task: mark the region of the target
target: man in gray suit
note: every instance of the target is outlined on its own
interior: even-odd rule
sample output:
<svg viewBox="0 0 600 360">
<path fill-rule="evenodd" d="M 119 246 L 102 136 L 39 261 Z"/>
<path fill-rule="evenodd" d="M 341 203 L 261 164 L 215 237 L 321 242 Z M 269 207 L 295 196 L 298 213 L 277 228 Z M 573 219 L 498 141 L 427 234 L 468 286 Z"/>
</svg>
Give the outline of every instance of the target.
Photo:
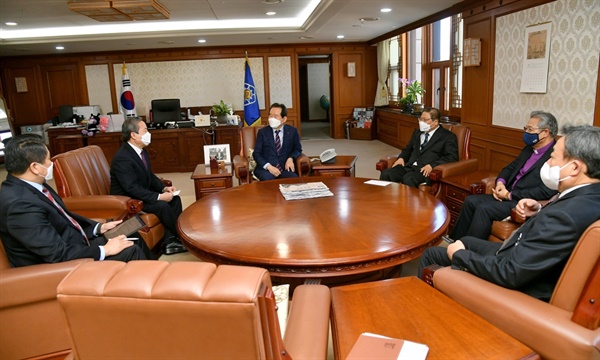
<svg viewBox="0 0 600 360">
<path fill-rule="evenodd" d="M 422 183 L 431 184 L 428 176 L 434 167 L 438 165 L 450 162 L 458 161 L 458 147 L 456 135 L 439 125 L 440 112 L 437 108 L 427 107 L 423 112 L 419 120 L 419 128 L 414 131 L 408 144 L 402 151 L 391 168 L 382 171 L 380 177 L 381 180 L 391 181 L 401 183 L 414 187 L 418 187 Z"/>
</svg>

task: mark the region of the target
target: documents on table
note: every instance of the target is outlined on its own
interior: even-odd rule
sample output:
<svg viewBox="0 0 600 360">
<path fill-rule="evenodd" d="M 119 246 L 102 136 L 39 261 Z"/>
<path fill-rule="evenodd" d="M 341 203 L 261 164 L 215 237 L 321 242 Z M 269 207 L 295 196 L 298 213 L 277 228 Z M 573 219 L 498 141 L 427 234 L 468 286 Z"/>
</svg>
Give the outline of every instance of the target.
<svg viewBox="0 0 600 360">
<path fill-rule="evenodd" d="M 376 334 L 366 332 L 361 334 L 345 360 L 367 360 L 371 359 L 376 360 L 425 360 L 429 349 L 426 345 L 405 340 L 391 338 Z"/>
<path fill-rule="evenodd" d="M 367 184 L 379 186 L 386 186 L 391 184 L 392 182 L 387 181 L 375 180 L 369 180 L 364 183 Z"/>
<path fill-rule="evenodd" d="M 326 197 L 333 196 L 333 194 L 326 185 L 322 182 L 309 182 L 311 183 L 287 184 L 280 184 L 279 187 L 280 191 L 286 200 L 293 200 L 315 198 Z"/>
</svg>

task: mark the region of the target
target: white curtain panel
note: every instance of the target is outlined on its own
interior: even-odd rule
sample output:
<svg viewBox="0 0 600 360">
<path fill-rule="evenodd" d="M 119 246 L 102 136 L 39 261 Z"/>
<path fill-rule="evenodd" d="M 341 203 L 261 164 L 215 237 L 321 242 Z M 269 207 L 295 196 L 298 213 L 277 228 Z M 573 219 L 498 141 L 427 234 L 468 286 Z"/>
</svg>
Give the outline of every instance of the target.
<svg viewBox="0 0 600 360">
<path fill-rule="evenodd" d="M 377 44 L 377 55 L 378 77 L 378 82 L 374 105 L 379 106 L 388 105 L 389 102 L 388 97 L 389 92 L 386 83 L 388 73 L 390 52 L 389 48 L 390 44 L 390 40 L 387 39 L 382 41 Z"/>
</svg>

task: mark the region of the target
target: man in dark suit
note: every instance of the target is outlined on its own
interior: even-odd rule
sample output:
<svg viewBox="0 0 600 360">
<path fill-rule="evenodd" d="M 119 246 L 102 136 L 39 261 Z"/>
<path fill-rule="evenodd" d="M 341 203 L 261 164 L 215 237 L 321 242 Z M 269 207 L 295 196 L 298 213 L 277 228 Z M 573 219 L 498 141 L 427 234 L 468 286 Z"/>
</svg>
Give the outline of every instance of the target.
<svg viewBox="0 0 600 360">
<path fill-rule="evenodd" d="M 187 251 L 178 238 L 176 224 L 178 218 L 182 211 L 181 198 L 173 193 L 177 190 L 174 186 L 166 186 L 152 171 L 148 154 L 144 148 L 151 143 L 151 135 L 144 121 L 138 118 L 129 118 L 124 121 L 122 128 L 124 142 L 113 158 L 110 171 L 111 175 L 111 185 L 110 194 L 115 195 L 122 195 L 143 201 L 143 212 L 156 214 L 159 219 L 166 229 L 164 239 L 164 254 L 169 255 Z"/>
<path fill-rule="evenodd" d="M 496 180 L 496 185 L 492 194 L 471 195 L 466 198 L 460 212 L 455 225 L 450 235 L 451 239 L 460 239 L 464 236 L 473 236 L 478 238 L 487 239 L 490 234 L 493 221 L 500 220 L 510 216 L 511 209 L 515 207 L 519 200 L 525 198 L 532 198 L 538 200 L 547 200 L 557 193 L 543 184 L 540 178 L 540 169 L 549 158 L 555 143 L 555 138 L 558 132 L 558 125 L 555 117 L 550 113 L 535 111 L 530 114 L 530 119 L 524 129 L 523 139 L 526 145 L 517 158 L 503 169 L 499 174 Z"/>
<path fill-rule="evenodd" d="M 458 161 L 458 148 L 456 135 L 440 126 L 439 122 L 440 114 L 439 110 L 428 106 L 423 112 L 419 120 L 419 129 L 414 131 L 408 144 L 401 152 L 391 168 L 386 169 L 381 172 L 380 180 L 392 181 L 405 184 L 413 187 L 417 187 L 422 183 L 431 184 L 428 176 L 434 167 L 438 165 L 450 162 Z"/>
<path fill-rule="evenodd" d="M 271 180 L 277 178 L 282 178 L 297 177 L 294 161 L 302 154 L 302 150 L 299 133 L 295 127 L 285 125 L 287 118 L 287 107 L 283 104 L 275 103 L 271 105 L 269 115 L 269 126 L 258 130 L 253 156 L 257 164 L 253 174 L 260 180 Z"/>
<path fill-rule="evenodd" d="M 555 286 L 571 253 L 584 231 L 600 217 L 600 127 L 585 126 L 563 127 L 564 136 L 557 141 L 549 160 L 545 164 L 540 172 L 542 180 L 550 189 L 559 191 L 558 199 L 550 202 L 543 207 L 534 199 L 521 199 L 517 206 L 517 211 L 521 216 L 530 217 L 513 235 L 502 244 L 467 236 L 451 244 L 447 248 L 435 247 L 427 249 L 421 258 L 419 272 L 427 265 L 436 264 L 470 272 L 483 279 L 504 287 L 520 291 L 545 301 L 549 301 Z"/>
<path fill-rule="evenodd" d="M 0 235 L 11 266 L 17 267 L 45 263 L 54 263 L 83 258 L 92 258 L 96 260 L 119 260 L 124 261 L 154 258 L 142 239 L 137 241 L 138 247 L 123 235 L 107 240 L 100 235 L 121 223 L 117 221 L 101 224 L 68 211 L 61 199 L 45 181 L 52 179 L 53 167 L 48 149 L 40 136 L 29 134 L 15 136 L 8 143 L 5 150 L 5 163 L 8 174 L 0 189 Z"/>
</svg>

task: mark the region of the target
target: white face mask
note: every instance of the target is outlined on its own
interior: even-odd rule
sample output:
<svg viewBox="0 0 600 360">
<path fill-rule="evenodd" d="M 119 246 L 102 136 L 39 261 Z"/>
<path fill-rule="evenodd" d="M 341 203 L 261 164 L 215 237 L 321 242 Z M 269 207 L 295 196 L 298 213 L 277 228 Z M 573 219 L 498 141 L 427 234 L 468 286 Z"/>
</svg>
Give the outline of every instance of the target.
<svg viewBox="0 0 600 360">
<path fill-rule="evenodd" d="M 38 164 L 47 170 L 47 174 L 44 176 L 38 174 L 38 176 L 44 177 L 45 180 L 48 181 L 53 179 L 53 167 L 54 163 L 52 161 L 50 167 L 46 167 L 39 163 Z"/>
<path fill-rule="evenodd" d="M 560 167 L 558 166 L 551 166 L 546 162 L 542 167 L 540 171 L 540 177 L 545 186 L 552 190 L 558 190 L 560 181 L 566 180 L 572 176 L 568 176 L 561 179 L 560 176 L 560 171 L 565 167 L 573 162 L 572 161 Z"/>
<path fill-rule="evenodd" d="M 423 121 L 419 121 L 419 128 L 421 132 L 427 132 L 429 131 L 431 127 L 430 124 L 427 123 Z"/>
<path fill-rule="evenodd" d="M 272 127 L 274 129 L 278 128 L 281 124 L 281 120 L 275 119 L 277 118 L 269 117 L 269 119 L 268 119 L 270 127 Z"/>
<path fill-rule="evenodd" d="M 141 140 L 146 146 L 149 145 L 151 142 L 151 136 L 150 132 L 147 132 L 143 135 L 142 136 Z"/>
</svg>

